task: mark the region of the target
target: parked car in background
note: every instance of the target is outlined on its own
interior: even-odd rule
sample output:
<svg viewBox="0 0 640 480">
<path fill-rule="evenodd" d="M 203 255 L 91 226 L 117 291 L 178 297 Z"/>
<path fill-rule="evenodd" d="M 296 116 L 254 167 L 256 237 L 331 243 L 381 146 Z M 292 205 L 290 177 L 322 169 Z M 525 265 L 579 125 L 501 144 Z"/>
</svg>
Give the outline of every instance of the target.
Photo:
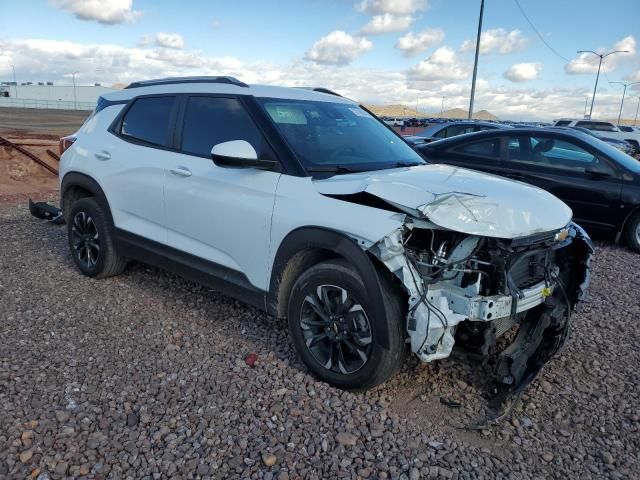
<svg viewBox="0 0 640 480">
<path fill-rule="evenodd" d="M 405 124 L 405 120 L 401 118 L 392 118 L 386 117 L 383 120 L 386 124 L 393 127 L 397 127 L 404 126 Z"/>
<path fill-rule="evenodd" d="M 487 131 L 450 138 L 414 147 L 430 162 L 447 164 L 474 169 L 529 183 L 551 192 L 572 208 L 574 220 L 590 231 L 605 232 L 615 237 L 616 242 L 623 237 L 633 249 L 640 251 L 640 162 L 599 139 L 581 132 L 547 127 Z"/>
<path fill-rule="evenodd" d="M 632 144 L 626 141 L 602 136 L 597 134 L 593 131 L 590 130 L 583 127 L 553 127 L 556 128 L 567 129 L 579 131 L 599 139 L 607 143 L 621 151 L 629 155 L 635 155 L 635 149 Z"/>
<path fill-rule="evenodd" d="M 425 139 L 425 142 L 429 142 L 462 134 L 475 132 L 492 129 L 500 129 L 511 128 L 510 126 L 497 123 L 477 121 L 470 120 L 472 121 L 456 121 L 432 125 L 424 130 L 415 133 L 414 135 Z"/>
<path fill-rule="evenodd" d="M 633 145 L 634 149 L 634 155 L 640 153 L 640 131 L 629 127 L 624 127 L 624 130 L 610 122 L 590 120 L 575 120 L 574 119 L 563 119 L 555 120 L 553 126 L 582 127 L 594 132 L 600 136 L 626 141 Z"/>
<path fill-rule="evenodd" d="M 528 185 L 449 166 L 427 164 L 400 136 L 356 103 L 326 90 L 249 85 L 231 77 L 190 77 L 138 82 L 102 96 L 94 113 L 66 146 L 60 161 L 60 191 L 71 256 L 84 276 L 102 278 L 122 273 L 131 258 L 170 269 L 258 307 L 288 323 L 291 339 L 303 362 L 321 379 L 343 389 L 366 389 L 385 381 L 400 368 L 410 350 L 426 362 L 449 357 L 455 345 L 493 364 L 499 399 L 522 391 L 565 341 L 570 330 L 570 313 L 584 297 L 589 283 L 589 265 L 593 250 L 588 235 L 572 221 L 569 207 L 548 192 Z M 499 341 L 510 346 L 506 351 L 496 347 L 499 338 L 517 324 L 519 333 Z"/>
</svg>

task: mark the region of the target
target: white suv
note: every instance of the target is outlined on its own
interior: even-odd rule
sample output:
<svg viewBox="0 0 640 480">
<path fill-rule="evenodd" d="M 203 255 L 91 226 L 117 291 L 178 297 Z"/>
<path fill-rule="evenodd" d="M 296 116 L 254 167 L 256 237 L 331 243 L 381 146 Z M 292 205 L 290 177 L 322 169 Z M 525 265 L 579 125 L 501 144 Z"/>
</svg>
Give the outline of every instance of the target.
<svg viewBox="0 0 640 480">
<path fill-rule="evenodd" d="M 291 337 L 304 363 L 320 378 L 340 388 L 365 389 L 385 381 L 400 367 L 409 349 L 425 362 L 448 357 L 454 346 L 482 357 L 495 356 L 497 381 L 503 394 L 522 390 L 566 339 L 571 311 L 583 297 L 589 280 L 590 241 L 581 228 L 571 222 L 571 210 L 555 197 L 533 186 L 450 166 L 426 164 L 396 133 L 358 104 L 327 90 L 248 85 L 230 77 L 197 77 L 139 82 L 105 96 L 74 138 L 64 138 L 60 172 L 61 203 L 68 226 L 69 244 L 74 261 L 83 274 L 99 278 L 121 273 L 130 258 L 170 269 L 235 297 L 288 321 Z M 496 340 L 513 327 L 520 327 L 507 349 L 496 353 Z"/>
<path fill-rule="evenodd" d="M 591 120 L 576 120 L 564 118 L 553 121 L 553 126 L 562 127 L 578 127 L 585 128 L 594 132 L 599 136 L 628 142 L 633 148 L 633 155 L 640 153 L 640 131 L 632 127 L 624 126 L 616 126 L 611 122 Z"/>
</svg>

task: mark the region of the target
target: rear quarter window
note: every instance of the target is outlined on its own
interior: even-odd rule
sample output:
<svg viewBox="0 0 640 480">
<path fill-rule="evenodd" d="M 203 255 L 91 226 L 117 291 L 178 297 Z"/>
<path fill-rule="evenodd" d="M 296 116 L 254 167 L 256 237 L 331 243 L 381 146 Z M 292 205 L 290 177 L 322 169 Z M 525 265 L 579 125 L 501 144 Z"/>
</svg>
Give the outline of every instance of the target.
<svg viewBox="0 0 640 480">
<path fill-rule="evenodd" d="M 161 97 L 145 97 L 136 99 L 126 112 L 123 117 L 119 133 L 123 136 L 151 144 L 161 146 L 170 146 L 171 118 L 176 97 L 168 96 Z"/>
</svg>

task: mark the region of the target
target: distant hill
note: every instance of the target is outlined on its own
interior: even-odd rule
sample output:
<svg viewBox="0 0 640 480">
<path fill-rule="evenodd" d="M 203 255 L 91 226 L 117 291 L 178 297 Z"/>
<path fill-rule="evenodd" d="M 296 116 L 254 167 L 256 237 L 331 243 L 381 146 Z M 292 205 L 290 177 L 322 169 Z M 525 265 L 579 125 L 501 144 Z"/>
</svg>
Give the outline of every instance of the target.
<svg viewBox="0 0 640 480">
<path fill-rule="evenodd" d="M 443 111 L 442 113 L 428 113 L 417 111 L 404 105 L 398 104 L 391 105 L 364 105 L 378 116 L 399 117 L 418 117 L 447 118 L 466 119 L 468 116 L 468 111 L 460 108 L 455 108 Z M 499 118 L 486 110 L 482 110 L 474 113 L 473 118 L 484 120 L 497 120 Z"/>
</svg>

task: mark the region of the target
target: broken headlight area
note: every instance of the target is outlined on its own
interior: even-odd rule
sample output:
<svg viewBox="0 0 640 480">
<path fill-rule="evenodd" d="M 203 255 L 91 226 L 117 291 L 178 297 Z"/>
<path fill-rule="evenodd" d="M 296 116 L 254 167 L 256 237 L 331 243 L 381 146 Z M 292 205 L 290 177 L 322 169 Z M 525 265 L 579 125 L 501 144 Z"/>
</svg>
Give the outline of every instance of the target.
<svg viewBox="0 0 640 480">
<path fill-rule="evenodd" d="M 543 366 L 564 344 L 569 333 L 571 314 L 580 300 L 584 299 L 589 282 L 589 267 L 593 250 L 590 239 L 579 226 L 572 224 L 561 230 L 510 240 L 469 235 L 441 229 L 423 220 L 414 220 L 375 244 L 370 250 L 400 279 L 409 297 L 407 329 L 412 351 L 422 360 L 427 362 L 448 357 L 454 348 L 482 361 L 492 364 L 496 383 L 494 401 L 500 404 L 509 394 L 524 390 Z"/>
</svg>

